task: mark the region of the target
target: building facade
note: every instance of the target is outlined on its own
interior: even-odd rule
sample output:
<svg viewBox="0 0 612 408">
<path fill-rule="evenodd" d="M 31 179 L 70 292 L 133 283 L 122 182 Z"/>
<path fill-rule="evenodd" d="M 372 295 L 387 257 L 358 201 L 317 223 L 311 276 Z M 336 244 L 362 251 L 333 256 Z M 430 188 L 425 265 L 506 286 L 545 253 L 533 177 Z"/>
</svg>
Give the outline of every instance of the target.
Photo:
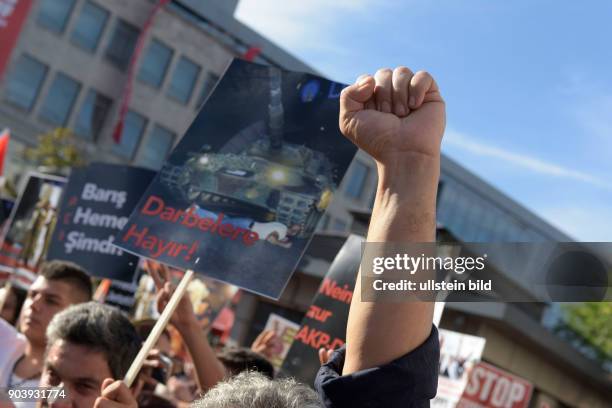
<svg viewBox="0 0 612 408">
<path fill-rule="evenodd" d="M 294 70 L 311 71 L 307 66 L 233 18 L 233 13 L 238 1 L 172 1 L 157 13 L 150 27 L 142 37 L 142 50 L 137 59 L 132 61 L 145 22 L 157 3 L 149 0 L 34 0 L 0 85 L 0 124 L 12 130 L 11 155 L 13 172 L 20 170 L 20 150 L 37 142 L 37 136 L 54 128 L 63 127 L 73 130 L 88 159 L 128 163 L 158 169 L 166 155 L 193 120 L 198 109 L 211 91 L 232 58 L 242 56 L 251 46 L 260 49 L 255 61 Z M 119 145 L 112 138 L 126 89 L 131 83 L 131 94 Z M 133 80 L 129 81 L 129 68 L 134 70 Z"/>
<path fill-rule="evenodd" d="M 0 85 L 0 127 L 9 127 L 12 132 L 9 172 L 19 173 L 25 165 L 19 158 L 24 147 L 36 145 L 38 135 L 58 127 L 71 128 L 89 159 L 133 164 L 158 169 L 164 158 L 185 131 L 231 59 L 243 55 L 252 46 L 261 50 L 255 61 L 293 70 L 315 72 L 312 68 L 233 18 L 237 0 L 175 0 L 158 12 L 143 40 L 141 54 L 135 63 L 131 94 L 120 143 L 116 144 L 112 138 L 129 77 L 128 73 L 143 26 L 157 2 L 149 0 L 34 0 Z M 612 399 L 612 381 L 609 373 L 544 327 L 542 321 L 550 304 L 470 304 L 448 303 L 441 327 L 485 337 L 488 341 L 482 358 L 534 383 L 536 391 L 531 405 L 536 408 L 607 407 Z M 237 343 L 248 344 L 262 330 L 271 311 L 297 322 L 301 320 L 333 258 L 350 232 L 365 235 L 377 181 L 375 164 L 364 152 L 359 152 L 319 225 L 319 231 L 280 300 L 276 302 L 245 293 L 237 307 L 232 337 Z M 448 158 L 444 156 L 438 201 L 438 220 L 442 227 L 462 242 L 516 242 L 567 241 L 571 239 Z"/>
</svg>

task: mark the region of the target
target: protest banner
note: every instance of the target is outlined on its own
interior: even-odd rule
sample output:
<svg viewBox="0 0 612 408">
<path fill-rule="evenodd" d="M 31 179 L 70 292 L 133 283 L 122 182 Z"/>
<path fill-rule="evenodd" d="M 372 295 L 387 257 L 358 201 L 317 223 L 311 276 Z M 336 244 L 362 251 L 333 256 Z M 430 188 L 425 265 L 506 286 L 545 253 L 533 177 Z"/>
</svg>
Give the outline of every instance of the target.
<svg viewBox="0 0 612 408">
<path fill-rule="evenodd" d="M 192 304 L 194 314 L 203 332 L 208 331 L 216 318 L 224 307 L 228 305 L 238 289 L 237 287 L 218 281 L 199 276 L 194 276 L 191 280 L 187 287 L 187 293 Z M 134 316 L 135 320 L 154 319 L 158 318 L 156 291 L 153 279 L 148 274 L 144 274 L 139 283 L 136 293 L 136 301 L 137 307 L 134 311 Z M 160 264 L 152 265 L 147 261 L 142 264 L 145 269 L 160 267 L 165 267 L 168 271 L 168 275 L 169 281 L 176 285 L 180 282 L 184 275 L 184 271 L 176 269 L 168 268 Z"/>
<path fill-rule="evenodd" d="M 290 72 L 235 59 L 230 65 L 190 127 L 140 201 L 126 225 L 117 237 L 115 244 L 128 251 L 183 269 L 191 269 L 208 276 L 268 297 L 278 298 L 309 242 L 316 226 L 356 152 L 356 147 L 341 135 L 338 129 L 339 97 L 342 85 L 310 74 Z"/>
<path fill-rule="evenodd" d="M 139 285 L 135 282 L 130 283 L 121 281 L 115 281 L 108 279 L 103 279 L 98 286 L 94 295 L 94 300 L 117 308 L 129 315 L 132 314 L 136 301 L 136 293 Z"/>
<path fill-rule="evenodd" d="M 137 256 L 127 253 L 112 245 L 116 234 L 124 226 L 136 204 L 155 174 L 152 170 L 121 165 L 94 163 L 86 167 L 73 170 L 66 186 L 59 214 L 59 221 L 48 251 L 47 259 L 57 259 L 71 261 L 85 268 L 91 275 L 116 281 L 132 282 L 139 260 Z"/>
<path fill-rule="evenodd" d="M 533 391 L 533 384 L 526 380 L 503 370 L 490 364 L 479 362 L 470 373 L 469 380 L 461 399 L 457 405 L 458 408 L 528 408 Z"/>
<path fill-rule="evenodd" d="M 57 220 L 57 213 L 60 199 L 66 178 L 36 173 L 29 173 L 22 185 L 19 196 L 5 225 L 0 253 L 0 271 L 17 274 L 17 278 L 25 284 L 33 280 L 40 265 L 45 258 Z"/>
<path fill-rule="evenodd" d="M 8 221 L 13 208 L 15 203 L 14 199 L 4 198 L 0 198 L 0 236 L 1 232 L 5 230 L 5 225 Z M 5 270 L 0 270 L 0 283 L 9 278 L 9 272 Z"/>
<path fill-rule="evenodd" d="M 278 341 L 268 355 L 265 355 L 277 371 L 281 368 L 283 362 L 294 340 L 300 325 L 281 316 L 274 313 L 271 313 L 265 326 L 264 331 L 270 331 L 274 332 Z"/>
<path fill-rule="evenodd" d="M 239 288 L 235 286 L 218 281 L 201 277 L 194 277 L 188 286 L 187 290 L 193 307 L 195 316 L 203 330 L 208 331 L 212 324 L 224 307 L 227 306 Z"/>
<path fill-rule="evenodd" d="M 336 349 L 344 345 L 346 338 L 346 326 L 348 318 L 348 313 L 361 258 L 361 244 L 364 238 L 356 235 L 350 235 L 336 256 L 320 286 L 317 294 L 304 318 L 284 361 L 280 371 L 281 375 L 286 375 L 294 377 L 306 384 L 313 384 L 317 372 L 320 366 L 318 352 L 319 348 Z"/>
<path fill-rule="evenodd" d="M 438 384 L 438 392 L 435 399 L 432 401 L 431 406 L 436 408 L 449 407 L 454 407 L 460 399 L 467 384 L 470 372 L 475 365 L 481 358 L 486 342 L 485 338 L 474 336 L 443 329 L 439 329 L 440 351 L 440 362 Z"/>
</svg>

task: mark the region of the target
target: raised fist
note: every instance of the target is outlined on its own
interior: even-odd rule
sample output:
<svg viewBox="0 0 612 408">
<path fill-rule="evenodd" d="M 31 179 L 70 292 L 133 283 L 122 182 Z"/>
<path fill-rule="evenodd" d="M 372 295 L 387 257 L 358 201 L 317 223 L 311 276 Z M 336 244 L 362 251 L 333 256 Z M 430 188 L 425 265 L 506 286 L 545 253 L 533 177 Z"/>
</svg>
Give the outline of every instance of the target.
<svg viewBox="0 0 612 408">
<path fill-rule="evenodd" d="M 416 155 L 438 158 L 440 154 L 440 146 L 445 126 L 445 105 L 435 81 L 429 73 L 422 71 L 413 74 L 411 70 L 405 67 L 399 67 L 394 70 L 388 69 L 379 69 L 374 76 L 363 75 L 352 85 L 344 89 L 341 95 L 339 125 L 343 134 L 380 163 L 388 164 L 398 160 L 403 161 L 409 160 Z"/>
</svg>

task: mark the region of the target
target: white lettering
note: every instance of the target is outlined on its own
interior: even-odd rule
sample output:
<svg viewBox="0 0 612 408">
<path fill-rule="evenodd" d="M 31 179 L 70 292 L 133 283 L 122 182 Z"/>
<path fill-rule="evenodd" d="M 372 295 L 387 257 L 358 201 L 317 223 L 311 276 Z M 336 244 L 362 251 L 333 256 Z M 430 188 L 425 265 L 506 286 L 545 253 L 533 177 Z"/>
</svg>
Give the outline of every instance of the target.
<svg viewBox="0 0 612 408">
<path fill-rule="evenodd" d="M 96 184 L 92 183 L 86 183 L 83 189 L 81 197 L 82 199 L 87 201 L 104 202 L 109 202 L 114 204 L 117 209 L 122 208 L 125 203 L 127 199 L 127 195 L 126 191 L 120 191 L 116 190 L 106 189 L 99 188 Z"/>
<path fill-rule="evenodd" d="M 67 234 L 67 239 L 65 243 L 65 251 L 69 254 L 75 251 L 92 252 L 96 253 L 121 256 L 123 255 L 123 251 L 112 245 L 114 241 L 114 237 L 112 235 L 105 239 L 88 238 L 83 232 L 73 231 Z"/>
</svg>

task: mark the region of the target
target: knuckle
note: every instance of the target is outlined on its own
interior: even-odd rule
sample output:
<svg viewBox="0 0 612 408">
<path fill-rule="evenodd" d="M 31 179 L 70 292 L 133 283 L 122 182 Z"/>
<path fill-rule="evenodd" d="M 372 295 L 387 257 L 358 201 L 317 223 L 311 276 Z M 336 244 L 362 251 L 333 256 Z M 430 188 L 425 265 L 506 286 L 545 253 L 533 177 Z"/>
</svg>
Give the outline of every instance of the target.
<svg viewBox="0 0 612 408">
<path fill-rule="evenodd" d="M 420 76 L 420 77 L 429 79 L 433 79 L 432 75 L 427 71 L 423 70 L 421 70 L 416 73 Z"/>
<path fill-rule="evenodd" d="M 392 74 L 392 70 L 389 68 L 380 68 L 382 69 L 378 69 L 376 73 L 376 76 L 388 76 Z"/>
<path fill-rule="evenodd" d="M 412 75 L 412 72 L 408 67 L 404 66 L 399 66 L 397 67 L 396 67 L 395 71 L 397 74 L 408 75 Z"/>
</svg>

